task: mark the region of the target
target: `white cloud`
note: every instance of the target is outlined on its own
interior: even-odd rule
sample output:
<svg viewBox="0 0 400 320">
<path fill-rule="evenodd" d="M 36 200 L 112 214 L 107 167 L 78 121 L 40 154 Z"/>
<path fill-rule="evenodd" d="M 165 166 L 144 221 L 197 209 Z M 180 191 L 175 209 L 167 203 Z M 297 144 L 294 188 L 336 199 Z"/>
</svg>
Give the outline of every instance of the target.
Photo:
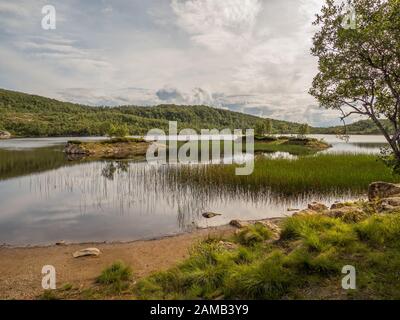
<svg viewBox="0 0 400 320">
<path fill-rule="evenodd" d="M 190 34 L 192 41 L 205 46 L 213 50 L 220 52 L 227 49 L 236 49 L 245 45 L 247 41 L 251 40 L 251 35 L 261 8 L 260 0 L 227 0 L 223 1 L 215 0 L 202 0 L 204 1 L 192 0 L 183 1 L 177 0 L 172 0 L 172 7 L 178 19 L 176 24 Z"/>
<path fill-rule="evenodd" d="M 275 118 L 324 124 L 339 118 L 336 114 L 317 109 L 315 100 L 307 93 L 316 70 L 316 61 L 310 54 L 311 38 L 314 30 L 311 24 L 323 1 L 315 0 L 174 0 L 133 1 L 123 0 L 116 2 L 104 0 L 95 3 L 76 0 L 69 2 L 58 0 L 51 1 L 57 11 L 57 28 L 54 32 L 40 29 L 41 7 L 48 2 L 44 0 L 18 0 L 12 1 L 0 0 L 0 87 L 10 88 L 93 105 L 118 104 L 152 105 L 162 103 L 203 104 Z"/>
</svg>

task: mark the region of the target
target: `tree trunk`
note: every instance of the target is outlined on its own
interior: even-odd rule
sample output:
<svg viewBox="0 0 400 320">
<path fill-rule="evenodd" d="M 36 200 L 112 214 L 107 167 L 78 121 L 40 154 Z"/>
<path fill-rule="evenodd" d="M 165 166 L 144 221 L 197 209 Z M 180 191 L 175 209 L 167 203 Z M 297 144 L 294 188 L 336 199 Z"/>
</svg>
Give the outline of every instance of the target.
<svg viewBox="0 0 400 320">
<path fill-rule="evenodd" d="M 370 117 L 374 122 L 382 133 L 392 149 L 394 155 L 399 163 L 400 163 L 400 151 L 398 147 L 398 138 L 397 141 L 392 141 L 392 139 L 390 135 L 380 122 L 373 113 L 372 115 L 371 113 Z"/>
</svg>

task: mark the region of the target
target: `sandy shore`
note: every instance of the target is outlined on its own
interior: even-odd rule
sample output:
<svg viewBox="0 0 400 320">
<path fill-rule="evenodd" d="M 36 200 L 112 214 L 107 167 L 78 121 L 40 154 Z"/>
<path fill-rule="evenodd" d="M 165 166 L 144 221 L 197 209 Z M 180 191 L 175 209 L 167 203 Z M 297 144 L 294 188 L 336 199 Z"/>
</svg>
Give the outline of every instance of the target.
<svg viewBox="0 0 400 320">
<path fill-rule="evenodd" d="M 98 243 L 74 244 L 57 246 L 17 248 L 7 247 L 0 247 L 0 299 L 34 299 L 44 292 L 41 285 L 42 277 L 41 270 L 44 265 L 53 265 L 56 270 L 56 279 L 58 288 L 67 283 L 83 288 L 89 287 L 102 270 L 117 260 L 121 260 L 132 267 L 135 277 L 139 278 L 148 275 L 153 272 L 169 268 L 188 256 L 190 247 L 196 242 L 210 235 L 216 234 L 227 235 L 234 232 L 234 228 L 229 226 L 223 226 L 215 228 L 202 229 L 189 233 L 155 240 L 128 242 L 130 243 Z M 97 257 L 72 258 L 73 252 L 89 247 L 95 247 L 101 250 L 102 254 Z"/>
</svg>

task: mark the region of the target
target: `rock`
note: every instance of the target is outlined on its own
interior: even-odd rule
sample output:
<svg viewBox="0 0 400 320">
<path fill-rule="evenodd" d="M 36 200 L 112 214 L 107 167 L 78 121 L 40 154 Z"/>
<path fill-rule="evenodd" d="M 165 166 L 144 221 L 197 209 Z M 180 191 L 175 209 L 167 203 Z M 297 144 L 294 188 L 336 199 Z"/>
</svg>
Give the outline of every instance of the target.
<svg viewBox="0 0 400 320">
<path fill-rule="evenodd" d="M 271 237 L 275 240 L 279 239 L 280 237 L 281 232 L 281 228 L 277 225 L 271 221 L 267 220 L 263 220 L 265 221 L 260 221 L 260 223 L 261 223 L 273 233 L 273 237 Z"/>
<path fill-rule="evenodd" d="M 11 138 L 11 134 L 9 132 L 0 130 L 0 139 L 7 139 Z"/>
<path fill-rule="evenodd" d="M 83 149 L 80 145 L 80 144 L 68 142 L 65 147 L 64 150 L 64 152 L 68 155 L 88 155 L 89 153 L 89 152 Z"/>
<path fill-rule="evenodd" d="M 315 215 L 319 213 L 319 212 L 309 209 L 306 209 L 299 211 L 293 214 L 294 217 L 299 216 L 304 216 Z"/>
<path fill-rule="evenodd" d="M 247 221 L 235 220 L 231 220 L 229 224 L 232 226 L 236 227 L 237 228 L 243 228 L 250 225 L 251 224 Z"/>
<path fill-rule="evenodd" d="M 389 198 L 381 199 L 378 204 L 378 211 L 382 212 L 383 211 L 387 211 L 400 210 L 400 197 L 391 197 L 393 198 Z"/>
<path fill-rule="evenodd" d="M 87 256 L 97 256 L 101 253 L 99 249 L 95 248 L 87 248 L 85 249 L 84 249 L 77 251 L 73 253 L 73 257 L 75 258 Z"/>
<path fill-rule="evenodd" d="M 212 212 L 206 212 L 202 214 L 203 217 L 209 219 L 207 218 L 212 218 L 216 216 L 220 216 L 221 214 L 216 213 Z"/>
<path fill-rule="evenodd" d="M 344 207 L 329 210 L 329 211 L 324 212 L 324 215 L 334 218 L 339 218 L 347 222 L 357 222 L 363 219 L 366 215 L 361 209 L 353 206 L 342 206 Z"/>
<path fill-rule="evenodd" d="M 298 211 L 301 209 L 291 208 L 287 208 L 287 211 Z"/>
<path fill-rule="evenodd" d="M 281 229 L 279 226 L 272 222 L 268 220 L 263 220 L 265 221 L 260 221 L 260 223 L 261 223 L 268 228 L 273 232 L 275 233 L 279 233 L 280 235 Z"/>
<path fill-rule="evenodd" d="M 63 240 L 56 242 L 55 245 L 60 246 L 66 245 L 66 242 Z"/>
<path fill-rule="evenodd" d="M 347 206 L 347 204 L 346 203 L 336 202 L 335 203 L 331 205 L 330 209 L 332 210 L 333 209 L 339 209 Z"/>
<path fill-rule="evenodd" d="M 391 183 L 381 182 L 374 182 L 369 185 L 368 194 L 368 199 L 371 201 L 378 199 L 379 199 L 387 198 L 395 196 L 400 196 L 400 185 L 395 184 Z"/>
<path fill-rule="evenodd" d="M 219 241 L 219 245 L 225 249 L 228 250 L 234 250 L 238 248 L 238 245 L 234 243 L 225 241 Z"/>
<path fill-rule="evenodd" d="M 327 206 L 321 203 L 315 202 L 311 202 L 313 203 L 308 204 L 308 209 L 319 212 L 322 211 L 327 210 L 328 208 Z"/>
</svg>

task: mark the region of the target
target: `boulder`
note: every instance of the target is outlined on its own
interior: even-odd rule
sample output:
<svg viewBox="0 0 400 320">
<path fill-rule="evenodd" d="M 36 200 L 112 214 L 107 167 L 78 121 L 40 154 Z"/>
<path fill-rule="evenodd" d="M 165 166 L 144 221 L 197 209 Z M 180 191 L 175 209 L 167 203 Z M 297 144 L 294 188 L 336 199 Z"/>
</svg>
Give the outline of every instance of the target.
<svg viewBox="0 0 400 320">
<path fill-rule="evenodd" d="M 374 182 L 369 185 L 368 194 L 368 199 L 371 201 L 378 199 L 389 198 L 389 197 L 400 196 L 400 185 L 391 183 L 383 182 Z"/>
<path fill-rule="evenodd" d="M 68 155 L 88 155 L 89 153 L 89 152 L 83 149 L 79 144 L 68 142 L 65 147 L 64 150 L 64 152 Z"/>
<path fill-rule="evenodd" d="M 336 209 L 338 209 L 348 206 L 346 203 L 336 202 L 332 204 L 330 208 L 331 210 Z"/>
<path fill-rule="evenodd" d="M 9 132 L 0 130 L 0 139 L 7 139 L 11 138 L 11 134 Z"/>
<path fill-rule="evenodd" d="M 260 221 L 261 225 L 262 224 L 272 232 L 273 234 L 272 238 L 275 240 L 279 239 L 280 237 L 281 231 L 282 231 L 280 227 L 271 221 L 267 220 Z"/>
<path fill-rule="evenodd" d="M 363 219 L 366 215 L 364 211 L 363 211 L 359 208 L 351 206 L 345 206 L 338 208 L 329 210 L 329 211 L 324 212 L 324 215 L 334 218 L 339 218 L 347 222 L 357 222 Z"/>
<path fill-rule="evenodd" d="M 309 204 L 308 205 L 308 209 L 319 212 L 322 211 L 327 210 L 328 208 L 327 206 L 321 203 L 317 202 L 313 202 Z"/>
<path fill-rule="evenodd" d="M 99 249 L 95 248 L 87 248 L 85 249 L 84 249 L 77 251 L 73 253 L 73 257 L 76 258 L 87 256 L 97 256 L 101 253 Z"/>
<path fill-rule="evenodd" d="M 400 197 L 394 197 L 390 198 L 385 198 L 380 200 L 378 204 L 378 211 L 382 212 L 383 211 L 387 211 L 400 210 Z"/>
<path fill-rule="evenodd" d="M 243 228 L 250 225 L 251 224 L 247 221 L 235 220 L 231 220 L 229 224 L 232 226 L 236 227 L 237 228 Z"/>
<path fill-rule="evenodd" d="M 202 214 L 203 217 L 208 219 L 211 218 L 216 217 L 214 216 L 218 216 L 222 215 L 217 213 L 211 212 L 206 212 Z"/>
<path fill-rule="evenodd" d="M 299 211 L 293 214 L 293 217 L 300 216 L 306 216 L 319 214 L 320 213 L 314 210 L 309 209 L 305 209 L 300 211 Z"/>
<path fill-rule="evenodd" d="M 222 241 L 222 240 L 217 244 L 223 248 L 227 250 L 234 250 L 238 248 L 238 245 L 234 243 L 226 241 Z"/>
</svg>

